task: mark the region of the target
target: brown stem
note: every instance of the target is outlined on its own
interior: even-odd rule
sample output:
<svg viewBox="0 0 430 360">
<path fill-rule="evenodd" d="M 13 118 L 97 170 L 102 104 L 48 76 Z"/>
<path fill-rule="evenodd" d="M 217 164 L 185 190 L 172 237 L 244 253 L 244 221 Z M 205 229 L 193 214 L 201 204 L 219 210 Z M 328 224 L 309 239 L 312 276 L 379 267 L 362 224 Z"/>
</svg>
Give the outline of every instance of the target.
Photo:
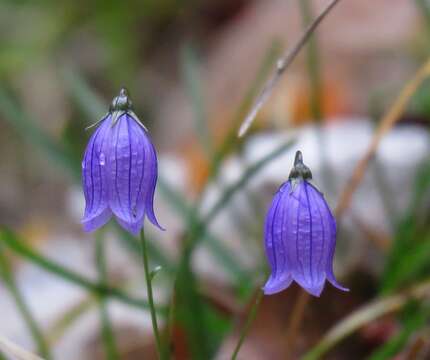
<svg viewBox="0 0 430 360">
<path fill-rule="evenodd" d="M 317 27 L 325 17 L 340 0 L 332 0 L 326 7 L 306 29 L 299 40 L 292 48 L 287 50 L 281 58 L 277 61 L 276 68 L 271 76 L 256 99 L 250 111 L 239 129 L 238 136 L 241 137 L 246 133 L 261 108 L 268 99 L 283 74 L 288 67 L 301 50 Z"/>
</svg>

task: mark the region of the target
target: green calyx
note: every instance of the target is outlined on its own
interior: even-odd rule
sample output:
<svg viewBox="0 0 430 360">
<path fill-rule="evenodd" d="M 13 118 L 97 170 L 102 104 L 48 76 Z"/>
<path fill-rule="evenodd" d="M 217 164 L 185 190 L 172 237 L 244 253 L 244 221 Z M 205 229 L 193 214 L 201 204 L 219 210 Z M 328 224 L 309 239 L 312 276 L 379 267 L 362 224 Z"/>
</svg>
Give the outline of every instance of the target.
<svg viewBox="0 0 430 360">
<path fill-rule="evenodd" d="M 118 121 L 122 115 L 127 114 L 133 118 L 145 131 L 147 131 L 146 127 L 142 123 L 134 112 L 133 109 L 133 105 L 131 100 L 129 96 L 128 90 L 124 87 L 122 87 L 118 96 L 114 98 L 109 108 L 109 112 L 112 116 L 112 128 Z"/>
<path fill-rule="evenodd" d="M 147 129 L 139 119 L 133 110 L 133 105 L 131 100 L 130 100 L 128 92 L 126 88 L 122 87 L 118 96 L 114 98 L 109 108 L 109 112 L 105 116 L 95 123 L 91 125 L 86 128 L 87 130 L 97 126 L 107 118 L 107 116 L 111 115 L 111 127 L 114 127 L 122 116 L 126 114 L 130 116 L 135 121 L 146 131 L 148 131 Z"/>
<path fill-rule="evenodd" d="M 295 156 L 294 165 L 291 171 L 289 176 L 289 180 L 308 180 L 312 179 L 312 174 L 310 170 L 303 162 L 303 157 L 301 151 L 297 151 Z"/>
<path fill-rule="evenodd" d="M 133 110 L 133 106 L 131 101 L 128 95 L 128 92 L 126 88 L 122 87 L 120 91 L 119 95 L 114 98 L 110 106 L 109 111 L 113 113 L 113 112 L 120 111 L 124 111 L 126 112 L 130 110 Z"/>
</svg>

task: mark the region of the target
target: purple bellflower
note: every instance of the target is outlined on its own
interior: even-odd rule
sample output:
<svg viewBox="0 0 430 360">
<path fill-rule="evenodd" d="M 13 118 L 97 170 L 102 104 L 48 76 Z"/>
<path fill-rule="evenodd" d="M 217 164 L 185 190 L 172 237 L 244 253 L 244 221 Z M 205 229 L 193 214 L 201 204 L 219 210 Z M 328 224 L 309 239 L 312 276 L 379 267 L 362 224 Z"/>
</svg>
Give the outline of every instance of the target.
<svg viewBox="0 0 430 360">
<path fill-rule="evenodd" d="M 106 224 L 113 215 L 121 226 L 130 233 L 137 235 L 143 226 L 145 215 L 155 225 L 162 229 L 155 216 L 153 206 L 153 201 L 157 178 L 157 159 L 156 152 L 148 134 L 147 130 L 134 113 L 131 101 L 128 96 L 126 89 L 122 88 L 118 96 L 114 98 L 107 114 L 93 126 L 98 126 L 92 135 L 87 146 L 82 163 L 82 179 L 86 205 L 82 223 L 85 231 L 93 231 Z"/>
<path fill-rule="evenodd" d="M 335 250 L 336 234 L 336 222 L 323 196 L 309 181 L 312 177 L 311 170 L 304 164 L 301 152 L 297 151 L 293 168 L 290 173 L 288 181 L 283 184 L 275 195 L 267 215 L 265 225 L 265 249 L 271 270 L 271 274 L 263 289 L 266 295 L 277 293 L 287 288 L 294 280 L 311 295 L 320 296 L 325 284 L 326 279 L 335 287 L 344 291 L 349 291 L 337 282 L 333 273 L 333 259 Z"/>
</svg>

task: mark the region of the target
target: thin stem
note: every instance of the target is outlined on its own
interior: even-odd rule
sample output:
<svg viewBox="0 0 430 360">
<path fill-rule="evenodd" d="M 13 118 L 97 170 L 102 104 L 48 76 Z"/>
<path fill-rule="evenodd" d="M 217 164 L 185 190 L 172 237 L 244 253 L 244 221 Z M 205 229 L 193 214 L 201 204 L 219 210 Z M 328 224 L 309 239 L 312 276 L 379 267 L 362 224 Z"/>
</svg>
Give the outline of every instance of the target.
<svg viewBox="0 0 430 360">
<path fill-rule="evenodd" d="M 368 304 L 361 307 L 351 313 L 326 332 L 324 336 L 319 343 L 302 357 L 303 360 L 315 360 L 319 359 L 332 348 L 345 338 L 372 321 L 390 313 L 398 311 L 408 302 L 412 300 L 417 300 L 428 297 L 430 289 L 430 279 L 412 287 L 405 291 L 389 296 L 376 299 Z"/>
<path fill-rule="evenodd" d="M 253 306 L 250 311 L 246 320 L 245 326 L 243 328 L 238 342 L 232 355 L 231 360 L 235 360 L 236 359 L 241 347 L 250 328 L 252 324 L 255 319 L 257 312 L 264 294 L 262 290 L 259 290 L 257 295 Z"/>
<path fill-rule="evenodd" d="M 106 356 L 107 360 L 114 360 L 119 358 L 116 343 L 115 336 L 109 316 L 106 298 L 103 296 L 99 296 L 98 301 L 100 313 L 101 327 L 102 336 L 105 348 Z M 104 252 L 105 243 L 102 231 L 99 231 L 96 235 L 95 248 L 96 262 L 98 270 L 99 280 L 102 283 L 107 284 L 107 269 L 105 251 Z"/>
<path fill-rule="evenodd" d="M 238 136 L 241 137 L 246 133 L 261 108 L 268 99 L 284 72 L 292 62 L 309 39 L 312 34 L 324 18 L 340 0 L 332 0 L 318 16 L 307 28 L 296 44 L 290 49 L 278 60 L 276 68 L 271 76 L 256 99 L 250 111 L 239 129 Z"/>
<path fill-rule="evenodd" d="M 141 246 L 142 259 L 143 263 L 147 289 L 148 299 L 151 316 L 153 330 L 159 359 L 164 359 L 164 354 L 161 343 L 161 339 L 159 333 L 156 315 L 156 310 L 154 304 L 152 288 L 152 281 L 149 270 L 148 256 L 147 255 L 146 240 L 144 234 L 144 230 L 142 229 L 140 234 Z"/>
<path fill-rule="evenodd" d="M 300 287 L 300 292 L 297 297 L 291 314 L 291 318 L 288 326 L 286 338 L 286 343 L 288 348 L 292 348 L 294 345 L 294 341 L 296 337 L 299 326 L 304 315 L 304 311 L 310 299 L 310 295 L 302 289 Z"/>
<path fill-rule="evenodd" d="M 175 292 L 173 288 L 171 299 L 168 312 L 166 329 L 165 334 L 166 354 L 167 352 L 168 357 L 170 357 L 173 349 L 174 344 L 173 343 L 174 330 L 175 322 L 175 314 L 176 310 L 175 307 L 176 303 Z"/>
<path fill-rule="evenodd" d="M 326 139 L 323 131 L 322 130 L 322 122 L 324 117 L 322 93 L 322 86 L 321 65 L 317 37 L 315 33 L 313 33 L 308 42 L 306 52 L 307 70 L 309 78 L 310 90 L 310 102 L 311 116 L 316 123 L 317 131 L 317 144 L 319 149 L 318 153 L 320 158 L 322 175 L 322 179 L 325 191 L 328 193 L 333 193 L 334 187 L 332 177 L 332 170 L 327 159 L 327 154 Z M 312 4 L 311 0 L 300 0 L 299 4 L 304 29 L 309 25 L 313 17 Z"/>
<path fill-rule="evenodd" d="M 430 56 L 423 65 L 417 71 L 410 81 L 405 85 L 393 104 L 388 110 L 379 123 L 379 125 L 373 135 L 372 140 L 364 155 L 357 164 L 350 178 L 340 196 L 338 204 L 335 213 L 338 220 L 345 212 L 351 203 L 352 197 L 362 180 L 370 162 L 374 157 L 380 142 L 385 135 L 396 123 L 400 118 L 404 111 L 410 99 L 419 87 L 428 76 L 430 76 Z"/>
<path fill-rule="evenodd" d="M 43 334 L 23 297 L 16 284 L 12 274 L 11 273 L 9 265 L 4 255 L 4 249 L 0 249 L 0 274 L 4 281 L 13 298 L 20 313 L 30 332 L 33 339 L 36 344 L 38 349 L 38 353 L 46 359 L 51 359 L 50 350 L 47 343 L 44 338 Z"/>
<path fill-rule="evenodd" d="M 311 90 L 311 114 L 318 123 L 322 120 L 323 116 L 321 96 L 321 87 L 320 64 L 318 50 L 318 45 L 316 37 L 316 34 L 313 34 L 308 41 L 306 52 L 307 52 L 307 58 L 306 58 L 309 77 Z M 299 2 L 302 19 L 304 26 L 307 27 L 312 19 L 312 9 L 310 0 L 300 0 Z"/>
</svg>

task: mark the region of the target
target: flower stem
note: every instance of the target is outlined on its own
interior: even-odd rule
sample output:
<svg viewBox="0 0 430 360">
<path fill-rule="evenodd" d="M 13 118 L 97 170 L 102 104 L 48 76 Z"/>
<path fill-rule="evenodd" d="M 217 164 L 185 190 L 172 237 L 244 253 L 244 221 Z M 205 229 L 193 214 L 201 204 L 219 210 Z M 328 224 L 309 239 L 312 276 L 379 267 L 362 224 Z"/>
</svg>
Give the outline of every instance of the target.
<svg viewBox="0 0 430 360">
<path fill-rule="evenodd" d="M 287 347 L 293 349 L 294 345 L 294 341 L 296 337 L 299 326 L 301 324 L 305 311 L 307 305 L 310 300 L 310 295 L 301 288 L 300 291 L 296 298 L 295 303 L 293 309 L 291 313 L 291 318 L 288 325 L 286 337 L 286 341 Z"/>
<path fill-rule="evenodd" d="M 141 246 L 141 250 L 144 269 L 146 281 L 147 290 L 149 306 L 151 315 L 152 325 L 159 359 L 164 358 L 161 343 L 158 327 L 155 308 L 153 298 L 152 285 L 152 281 L 149 270 L 148 258 L 147 254 L 146 241 L 144 234 L 144 230 L 142 229 L 140 234 Z"/>
<path fill-rule="evenodd" d="M 3 279 L 15 302 L 18 309 L 30 332 L 33 339 L 36 344 L 38 349 L 38 353 L 45 359 L 49 360 L 51 357 L 50 350 L 46 341 L 45 340 L 41 330 L 38 325 L 16 284 L 10 269 L 9 264 L 4 253 L 3 247 L 0 252 L 0 275 Z"/>
<path fill-rule="evenodd" d="M 257 312 L 258 309 L 264 294 L 262 290 L 259 290 L 254 303 L 250 311 L 246 320 L 245 326 L 242 329 L 240 337 L 235 349 L 232 355 L 231 360 L 235 360 L 236 359 L 241 347 L 250 328 L 252 324 L 255 319 Z"/>
<path fill-rule="evenodd" d="M 106 356 L 107 360 L 114 360 L 119 358 L 116 343 L 115 336 L 109 316 L 107 305 L 106 297 L 102 296 L 98 296 L 98 300 L 100 312 L 101 328 L 102 336 L 105 348 Z M 105 246 L 104 237 L 101 231 L 99 231 L 96 236 L 95 252 L 96 256 L 96 261 L 98 272 L 100 282 L 106 284 L 107 282 L 107 269 L 105 253 Z"/>
</svg>

